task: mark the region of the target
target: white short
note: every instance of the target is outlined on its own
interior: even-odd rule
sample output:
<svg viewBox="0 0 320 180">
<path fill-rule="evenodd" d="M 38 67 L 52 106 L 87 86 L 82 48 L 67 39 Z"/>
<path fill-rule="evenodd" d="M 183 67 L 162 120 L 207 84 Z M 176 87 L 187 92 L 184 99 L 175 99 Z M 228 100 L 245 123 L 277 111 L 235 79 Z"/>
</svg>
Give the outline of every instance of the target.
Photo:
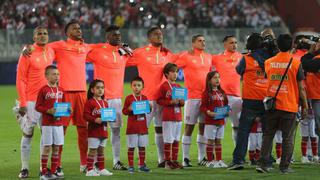
<svg viewBox="0 0 320 180">
<path fill-rule="evenodd" d="M 19 107 L 19 103 L 17 100 L 16 105 L 13 109 L 17 116 L 17 120 L 23 133 L 27 135 L 32 135 L 33 133 L 34 128 L 37 124 L 40 128 L 41 124 L 41 113 L 35 110 L 35 106 L 36 102 L 32 101 L 28 101 L 27 104 L 27 112 L 25 116 L 23 116 L 23 117 L 18 114 Z"/>
<path fill-rule="evenodd" d="M 251 133 L 249 134 L 249 138 L 248 149 L 251 150 L 257 150 L 255 149 L 261 150 L 262 142 L 262 133 Z"/>
<path fill-rule="evenodd" d="M 122 100 L 120 99 L 108 99 L 107 102 L 108 102 L 108 106 L 111 108 L 115 108 L 116 112 L 116 121 L 114 122 L 108 122 L 109 127 L 112 128 L 118 128 L 122 126 Z"/>
<path fill-rule="evenodd" d="M 197 99 L 188 99 L 185 104 L 184 112 L 184 116 L 185 124 L 194 125 L 198 122 L 199 123 L 204 123 L 205 115 L 201 112 L 200 111 L 201 100 Z"/>
<path fill-rule="evenodd" d="M 224 125 L 220 126 L 212 125 L 205 125 L 204 133 L 204 137 L 207 139 L 213 140 L 218 139 L 222 139 L 224 136 Z"/>
<path fill-rule="evenodd" d="M 300 133 L 302 137 L 316 137 L 315 130 L 315 119 L 312 117 L 308 117 L 307 115 L 306 119 L 300 121 Z"/>
<path fill-rule="evenodd" d="M 229 117 L 229 118 L 231 121 L 232 127 L 238 127 L 239 125 L 239 121 L 241 113 L 242 107 L 242 101 L 241 97 L 231 96 L 229 95 L 227 96 L 228 100 L 228 105 L 230 106 L 231 110 Z"/>
<path fill-rule="evenodd" d="M 155 102 L 157 101 L 149 101 L 152 107 L 152 111 L 148 114 L 146 114 L 147 123 L 147 127 L 149 127 L 151 123 L 152 120 L 154 120 L 154 126 L 157 127 L 162 127 L 162 111 L 163 109 L 161 105 L 160 107 L 160 105 Z"/>
<path fill-rule="evenodd" d="M 55 145 L 63 145 L 64 143 L 64 133 L 63 126 L 42 126 L 41 129 L 41 135 L 42 145 L 46 146 L 50 146 L 54 144 Z"/>
<path fill-rule="evenodd" d="M 105 147 L 106 145 L 107 138 L 97 138 L 89 137 L 88 140 L 88 148 L 93 149 L 97 149 L 99 147 Z"/>
<path fill-rule="evenodd" d="M 282 131 L 278 130 L 277 129 L 274 139 L 275 143 L 282 143 Z"/>
<path fill-rule="evenodd" d="M 148 144 L 148 134 L 142 134 L 144 135 L 136 134 L 130 134 L 128 135 L 127 136 L 127 144 L 128 148 L 142 147 L 146 147 Z"/>
<path fill-rule="evenodd" d="M 164 121 L 162 122 L 163 134 L 163 138 L 165 143 L 173 143 L 175 141 L 180 141 L 181 133 L 182 122 L 172 121 Z"/>
</svg>

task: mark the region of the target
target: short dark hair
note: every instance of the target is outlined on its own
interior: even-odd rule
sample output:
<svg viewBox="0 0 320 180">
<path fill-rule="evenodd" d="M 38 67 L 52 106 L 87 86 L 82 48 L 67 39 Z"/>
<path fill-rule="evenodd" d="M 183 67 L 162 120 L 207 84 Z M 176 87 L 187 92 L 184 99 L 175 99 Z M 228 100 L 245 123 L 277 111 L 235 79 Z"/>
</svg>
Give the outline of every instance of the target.
<svg viewBox="0 0 320 180">
<path fill-rule="evenodd" d="M 253 33 L 249 35 L 246 41 L 246 48 L 249 50 L 255 50 L 259 49 L 263 47 L 263 39 L 261 35 L 262 34 L 257 33 Z"/>
<path fill-rule="evenodd" d="M 33 30 L 33 34 L 35 34 L 39 29 L 43 29 L 47 30 L 48 29 L 44 26 L 38 26 Z"/>
<path fill-rule="evenodd" d="M 120 27 L 116 25 L 111 25 L 105 28 L 105 32 L 108 33 L 112 31 L 115 31 L 120 29 Z"/>
<path fill-rule="evenodd" d="M 194 43 L 197 39 L 197 38 L 201 37 L 205 37 L 201 34 L 195 34 L 197 35 L 193 35 L 192 38 L 192 43 Z"/>
<path fill-rule="evenodd" d="M 277 39 L 277 43 L 278 47 L 281 52 L 285 52 L 289 51 L 292 47 L 292 44 L 293 40 L 291 36 L 292 35 L 286 34 L 280 34 Z"/>
<path fill-rule="evenodd" d="M 224 37 L 222 42 L 226 42 L 229 38 L 235 38 L 235 36 L 233 35 L 228 35 Z"/>
<path fill-rule="evenodd" d="M 178 66 L 176 64 L 172 63 L 167 63 L 164 67 L 163 72 L 165 76 L 166 78 L 167 76 L 165 75 L 172 71 L 174 72 L 178 70 Z"/>
<path fill-rule="evenodd" d="M 45 75 L 47 75 L 49 71 L 49 70 L 53 70 L 58 68 L 54 65 L 48 65 L 45 69 Z"/>
<path fill-rule="evenodd" d="M 79 21 L 78 21 L 74 19 L 72 19 L 72 20 L 68 22 L 65 26 L 65 30 L 64 28 L 65 34 L 67 34 L 67 31 L 70 25 L 71 26 L 73 24 L 80 24 Z"/>
<path fill-rule="evenodd" d="M 151 33 L 155 31 L 156 30 L 160 30 L 162 29 L 158 26 L 154 26 L 150 28 L 147 32 L 147 36 L 150 37 Z"/>
<path fill-rule="evenodd" d="M 142 83 L 144 87 L 144 80 L 139 76 L 137 76 L 131 80 L 131 84 L 135 81 L 142 82 Z"/>
</svg>

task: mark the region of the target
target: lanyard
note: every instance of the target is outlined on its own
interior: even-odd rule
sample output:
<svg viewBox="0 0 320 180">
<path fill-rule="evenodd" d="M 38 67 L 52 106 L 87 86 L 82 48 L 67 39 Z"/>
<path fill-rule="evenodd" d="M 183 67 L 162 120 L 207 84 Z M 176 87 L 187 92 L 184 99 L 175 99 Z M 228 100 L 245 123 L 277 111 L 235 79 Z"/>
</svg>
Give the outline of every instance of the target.
<svg viewBox="0 0 320 180">
<path fill-rule="evenodd" d="M 132 94 L 136 102 L 137 101 L 138 101 L 135 95 L 133 94 Z M 140 102 L 142 100 L 142 96 L 140 94 L 139 98 L 140 96 Z"/>
<path fill-rule="evenodd" d="M 55 93 L 52 87 L 48 84 L 48 85 L 50 88 L 52 93 L 56 95 L 53 95 L 55 96 L 55 102 L 58 102 L 59 95 L 59 91 L 57 86 L 56 89 L 56 94 Z"/>
<path fill-rule="evenodd" d="M 97 104 L 99 105 L 100 109 L 102 108 L 106 108 L 105 107 L 104 101 L 102 101 L 102 107 L 98 100 L 94 97 L 93 97 Z"/>
<path fill-rule="evenodd" d="M 213 90 L 218 98 L 219 101 L 221 106 L 223 105 L 223 95 L 220 95 L 218 90 Z"/>
<path fill-rule="evenodd" d="M 171 90 L 172 90 L 172 86 L 170 82 L 168 81 L 167 81 Z"/>
</svg>

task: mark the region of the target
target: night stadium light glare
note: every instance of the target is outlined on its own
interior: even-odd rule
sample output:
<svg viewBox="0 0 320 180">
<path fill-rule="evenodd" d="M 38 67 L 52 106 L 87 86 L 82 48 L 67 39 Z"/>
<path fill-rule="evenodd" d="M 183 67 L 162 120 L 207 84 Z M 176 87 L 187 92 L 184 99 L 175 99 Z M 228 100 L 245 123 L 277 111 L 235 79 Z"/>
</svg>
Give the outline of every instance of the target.
<svg viewBox="0 0 320 180">
<path fill-rule="evenodd" d="M 35 12 L 36 11 L 35 8 L 32 8 L 32 12 Z"/>
<path fill-rule="evenodd" d="M 60 6 L 58 9 L 59 12 L 63 10 L 62 9 Z"/>
<path fill-rule="evenodd" d="M 142 12 L 144 9 L 145 8 L 141 7 L 138 9 Z"/>
<path fill-rule="evenodd" d="M 150 13 L 147 17 L 148 17 L 149 20 L 150 18 L 151 20 L 152 16 Z"/>
<path fill-rule="evenodd" d="M 129 3 L 134 3 L 134 0 L 129 0 Z"/>
<path fill-rule="evenodd" d="M 159 26 L 163 29 L 166 27 L 164 26 L 166 25 L 162 24 Z"/>
</svg>

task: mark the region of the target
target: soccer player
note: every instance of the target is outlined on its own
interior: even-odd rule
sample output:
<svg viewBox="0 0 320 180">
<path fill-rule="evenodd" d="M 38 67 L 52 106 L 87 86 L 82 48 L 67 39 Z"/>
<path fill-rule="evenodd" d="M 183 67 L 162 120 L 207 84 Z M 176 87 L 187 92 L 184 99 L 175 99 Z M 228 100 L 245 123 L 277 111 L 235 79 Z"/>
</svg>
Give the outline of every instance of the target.
<svg viewBox="0 0 320 180">
<path fill-rule="evenodd" d="M 84 107 L 84 117 L 88 122 L 88 142 L 89 150 L 87 158 L 87 169 L 86 176 L 110 176 L 114 174 L 105 169 L 104 147 L 105 147 L 108 136 L 107 127 L 107 122 L 102 122 L 101 115 L 101 108 L 109 108 L 108 104 L 104 98 L 104 81 L 95 79 L 90 83 L 89 88 L 87 94 L 88 99 Z M 94 159 L 97 155 L 97 169 L 94 169 L 93 165 L 94 163 Z"/>
<path fill-rule="evenodd" d="M 45 70 L 45 75 L 47 79 L 48 84 L 42 87 L 39 92 L 37 97 L 36 106 L 36 110 L 42 114 L 41 131 L 41 137 L 43 149 L 41 155 L 41 175 L 40 180 L 46 180 L 52 178 L 62 178 L 64 177 L 56 172 L 57 168 L 59 156 L 59 148 L 64 144 L 64 140 L 63 125 L 61 118 L 54 117 L 55 112 L 54 103 L 60 102 L 64 102 L 64 94 L 62 88 L 58 86 L 59 76 L 59 72 L 56 66 L 52 65 L 48 65 Z M 51 172 L 49 172 L 47 167 L 49 156 L 50 151 L 52 151 L 51 160 Z"/>
<path fill-rule="evenodd" d="M 33 36 L 34 44 L 32 45 L 33 49 L 33 53 L 30 57 L 20 56 L 17 69 L 16 86 L 18 92 L 19 106 L 19 116 L 26 116 L 26 121 L 21 121 L 20 123 L 21 127 L 25 127 L 22 129 L 23 135 L 21 141 L 21 160 L 22 166 L 21 170 L 19 174 L 19 178 L 27 178 L 29 173 L 29 162 L 31 145 L 34 129 L 37 123 L 40 123 L 40 114 L 35 110 L 35 106 L 38 92 L 47 82 L 45 76 L 45 69 L 47 66 L 52 64 L 54 57 L 54 53 L 52 49 L 47 46 L 49 36 L 46 28 L 40 26 L 34 29 Z"/>
<path fill-rule="evenodd" d="M 145 83 L 142 93 L 148 97 L 153 108 L 151 113 L 147 115 L 147 122 L 148 128 L 153 118 L 154 119 L 155 133 L 155 142 L 157 147 L 158 155 L 158 167 L 165 167 L 164 156 L 164 151 L 161 116 L 162 109 L 156 102 L 157 97 L 159 90 L 161 84 L 166 81 L 165 77 L 163 75 L 163 68 L 165 64 L 173 60 L 174 56 L 170 51 L 163 46 L 163 34 L 160 27 L 152 27 L 147 32 L 149 44 L 148 45 L 134 50 L 133 55 L 128 61 L 128 65 L 137 66 L 138 70 L 140 76 L 144 79 Z"/>
<path fill-rule="evenodd" d="M 188 91 L 188 99 L 185 106 L 184 113 L 185 127 L 185 131 L 182 139 L 183 151 L 183 166 L 188 167 L 192 166 L 190 162 L 190 153 L 191 137 L 195 124 L 199 121 L 199 132 L 197 136 L 198 150 L 198 159 L 199 165 L 205 165 L 207 161 L 205 155 L 206 140 L 203 135 L 204 131 L 204 114 L 200 111 L 201 97 L 202 93 L 205 89 L 206 76 L 210 69 L 212 65 L 212 56 L 209 54 L 204 52 L 205 48 L 205 40 L 204 36 L 199 34 L 192 37 L 192 50 L 183 52 L 178 56 L 175 62 L 179 68 L 183 69 L 185 77 L 185 84 Z"/>
<path fill-rule="evenodd" d="M 49 43 L 48 46 L 54 50 L 55 60 L 61 76 L 59 84 L 65 91 L 65 95 L 66 101 L 71 103 L 72 109 L 74 110 L 70 118 L 64 118 L 63 122 L 64 130 L 65 135 L 70 121 L 71 119 L 72 123 L 77 126 L 78 141 L 78 145 L 80 154 L 80 172 L 85 172 L 87 161 L 86 163 L 88 145 L 87 136 L 87 123 L 83 116 L 83 112 L 84 104 L 86 100 L 86 79 L 85 64 L 87 55 L 92 49 L 99 45 L 91 44 L 85 44 L 82 37 L 82 33 L 79 22 L 75 20 L 71 20 L 65 27 L 65 32 L 67 36 L 67 40 L 62 40 Z M 25 56 L 31 55 L 34 53 L 29 45 L 27 49 L 23 52 Z M 60 166 L 60 160 L 59 158 L 58 166 Z M 62 151 L 62 148 L 59 149 Z M 61 167 L 58 168 L 61 170 Z M 61 158 L 61 154 L 59 157 Z"/>
<path fill-rule="evenodd" d="M 110 122 L 109 125 L 111 129 L 111 141 L 113 153 L 113 169 L 116 170 L 127 170 L 127 169 L 120 160 L 120 129 L 122 125 L 122 102 L 121 98 L 123 97 L 123 85 L 125 69 L 126 64 L 128 55 L 120 55 L 118 51 L 121 47 L 121 35 L 118 26 L 109 26 L 106 30 L 106 38 L 107 42 L 94 49 L 88 54 L 87 59 L 88 61 L 93 63 L 94 67 L 94 79 L 99 79 L 103 80 L 105 84 L 105 88 L 104 97 L 107 99 L 109 106 L 116 109 L 116 122 Z"/>
<path fill-rule="evenodd" d="M 162 118 L 162 122 L 164 142 L 164 146 L 165 168 L 168 169 L 175 169 L 179 168 L 180 169 L 184 167 L 177 161 L 179 149 L 180 136 L 181 132 L 182 122 L 182 114 L 181 109 L 184 105 L 184 99 L 172 99 L 172 92 L 174 87 L 182 87 L 178 84 L 176 84 L 176 81 L 178 73 L 178 68 L 176 64 L 171 63 L 167 63 L 164 68 L 163 73 L 168 80 L 162 84 L 160 88 L 159 95 L 159 99 L 158 97 L 157 103 L 163 107 Z"/>
<path fill-rule="evenodd" d="M 136 115 L 133 114 L 133 110 L 132 103 L 138 101 L 148 100 L 146 96 L 141 93 L 144 86 L 144 80 L 140 77 L 135 77 L 131 82 L 131 87 L 133 91 L 133 94 L 126 97 L 124 106 L 122 110 L 123 114 L 128 115 L 127 128 L 126 132 L 127 136 L 128 156 L 128 162 L 129 166 L 128 170 L 130 174 L 134 172 L 134 151 L 137 146 L 138 148 L 139 152 L 139 172 L 150 172 L 150 169 L 146 166 L 145 161 L 145 148 L 148 143 L 148 134 L 147 121 L 146 114 L 142 114 Z"/>
<path fill-rule="evenodd" d="M 239 120 L 242 107 L 242 102 L 240 88 L 240 75 L 237 73 L 235 68 L 238 63 L 242 57 L 241 53 L 237 52 L 237 39 L 232 35 L 228 35 L 230 36 L 225 36 L 223 40 L 224 52 L 213 56 L 212 63 L 215 69 L 219 72 L 221 79 L 221 86 L 227 95 L 229 104 L 231 108 L 230 116 L 229 117 L 231 120 L 233 131 L 232 130 L 234 145 L 236 140 L 239 123 Z"/>
</svg>

